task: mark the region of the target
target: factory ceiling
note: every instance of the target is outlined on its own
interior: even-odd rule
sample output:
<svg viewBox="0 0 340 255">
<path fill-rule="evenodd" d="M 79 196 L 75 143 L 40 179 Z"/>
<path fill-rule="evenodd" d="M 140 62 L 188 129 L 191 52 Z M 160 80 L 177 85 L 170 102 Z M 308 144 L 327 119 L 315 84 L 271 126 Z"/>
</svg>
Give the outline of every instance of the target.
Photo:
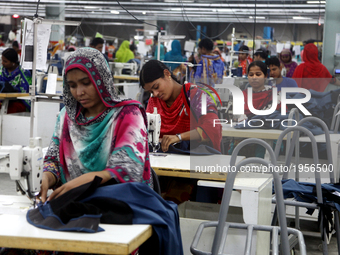
<svg viewBox="0 0 340 255">
<path fill-rule="evenodd" d="M 195 22 L 244 23 L 262 23 L 323 24 L 325 12 L 325 1 L 273 0 L 269 1 L 261 0 L 166 0 L 156 0 L 150 1 L 146 0 L 116 1 L 94 0 L 40 0 L 38 8 L 38 15 L 42 17 L 46 17 L 46 7 L 53 15 L 64 14 L 66 20 L 72 19 L 87 22 L 98 19 L 107 22 L 129 22 L 137 25 L 139 23 L 136 19 L 147 22 L 150 21 L 176 21 Z M 31 18 L 36 13 L 38 0 L 0 0 L 0 15 L 9 15 L 18 14 L 22 17 L 27 17 Z"/>
</svg>

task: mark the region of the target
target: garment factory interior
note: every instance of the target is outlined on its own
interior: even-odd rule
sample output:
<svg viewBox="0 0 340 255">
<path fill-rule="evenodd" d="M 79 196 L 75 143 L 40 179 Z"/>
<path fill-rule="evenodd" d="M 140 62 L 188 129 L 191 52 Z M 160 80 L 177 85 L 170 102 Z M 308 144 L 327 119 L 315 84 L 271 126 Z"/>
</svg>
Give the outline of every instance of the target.
<svg viewBox="0 0 340 255">
<path fill-rule="evenodd" d="M 0 255 L 21 254 L 176 254 L 180 255 L 197 254 L 340 254 L 340 130 L 340 2 L 336 0 L 128 0 L 117 1 L 97 0 L 92 1 L 78 0 L 0 0 L 0 227 Z"/>
</svg>

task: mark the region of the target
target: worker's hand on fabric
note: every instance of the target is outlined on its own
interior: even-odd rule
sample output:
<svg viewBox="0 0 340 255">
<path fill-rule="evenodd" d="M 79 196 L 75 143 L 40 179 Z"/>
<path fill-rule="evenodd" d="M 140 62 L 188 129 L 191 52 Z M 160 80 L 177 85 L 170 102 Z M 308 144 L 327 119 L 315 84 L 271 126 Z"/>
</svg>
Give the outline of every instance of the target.
<svg viewBox="0 0 340 255">
<path fill-rule="evenodd" d="M 176 143 L 180 142 L 180 139 L 175 135 L 164 135 L 162 139 L 161 146 L 161 148 L 163 152 L 167 152 L 169 148 L 170 145 Z"/>
<path fill-rule="evenodd" d="M 55 178 L 52 173 L 48 172 L 44 172 L 42 178 L 41 186 L 39 196 L 40 196 L 40 200 L 44 203 L 45 202 L 47 197 L 47 193 L 49 188 L 51 183 L 55 182 Z M 52 187 L 54 184 L 51 185 Z"/>
<path fill-rule="evenodd" d="M 92 172 L 84 174 L 64 184 L 60 187 L 55 190 L 54 191 L 47 199 L 48 201 L 58 197 L 62 195 L 70 190 L 75 188 L 92 181 L 94 180 L 95 176 L 99 176 L 103 179 L 101 183 L 104 183 L 111 179 L 111 174 L 107 171 L 101 171 L 99 172 Z"/>
</svg>

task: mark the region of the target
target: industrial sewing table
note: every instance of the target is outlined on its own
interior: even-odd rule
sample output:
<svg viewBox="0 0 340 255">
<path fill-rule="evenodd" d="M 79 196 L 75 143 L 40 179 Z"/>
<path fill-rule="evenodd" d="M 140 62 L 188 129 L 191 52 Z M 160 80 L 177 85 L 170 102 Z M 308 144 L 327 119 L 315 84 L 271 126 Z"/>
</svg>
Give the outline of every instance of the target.
<svg viewBox="0 0 340 255">
<path fill-rule="evenodd" d="M 65 232 L 54 231 L 38 228 L 28 223 L 26 219 L 26 212 L 31 203 L 26 196 L 18 196 L 0 195 L 0 247 L 6 247 L 28 249 L 50 250 L 70 252 L 76 252 L 102 254 L 113 254 L 128 255 L 146 241 L 152 234 L 152 227 L 149 225 L 122 225 L 100 224 L 105 231 L 94 233 L 87 233 Z"/>
<path fill-rule="evenodd" d="M 222 137 L 245 138 L 257 138 L 262 139 L 268 143 L 273 148 L 273 141 L 278 139 L 283 130 L 275 129 L 237 129 L 227 124 L 222 124 Z M 331 146 L 332 156 L 334 168 L 334 172 L 335 180 L 339 181 L 340 173 L 340 162 L 339 157 L 340 149 L 339 151 L 340 141 L 340 134 L 330 134 Z M 314 136 L 317 143 L 325 143 L 325 138 L 324 134 Z M 307 137 L 300 137 L 299 140 L 301 142 L 310 142 L 310 139 Z M 266 152 L 265 159 L 269 159 Z M 310 161 L 312 162 L 312 158 Z"/>
<path fill-rule="evenodd" d="M 178 177 L 198 179 L 198 185 L 200 186 L 220 188 L 224 186 L 224 182 L 227 175 L 227 171 L 215 172 L 206 172 L 203 167 L 208 165 L 217 167 L 215 166 L 229 166 L 231 155 L 219 155 L 197 156 L 173 154 L 156 154 L 150 153 L 150 162 L 152 167 L 158 176 Z M 246 224 L 271 225 L 271 210 L 272 188 L 272 178 L 271 174 L 252 173 L 239 172 L 235 180 L 234 187 L 235 191 L 233 192 L 230 205 L 237 207 L 242 207 L 243 211 L 243 219 Z M 256 254 L 269 254 L 269 233 L 259 232 L 254 241 L 257 248 Z M 192 237 L 182 235 L 184 250 L 189 243 L 185 240 Z M 238 156 L 236 160 L 236 164 L 246 157 Z M 198 172 L 199 167 L 204 171 Z"/>
</svg>

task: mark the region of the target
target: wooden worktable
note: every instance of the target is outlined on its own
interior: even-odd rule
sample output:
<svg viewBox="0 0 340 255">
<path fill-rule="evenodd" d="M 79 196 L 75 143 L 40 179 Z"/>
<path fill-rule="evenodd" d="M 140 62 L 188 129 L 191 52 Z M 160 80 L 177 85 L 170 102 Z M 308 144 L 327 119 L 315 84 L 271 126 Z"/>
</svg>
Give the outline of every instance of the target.
<svg viewBox="0 0 340 255">
<path fill-rule="evenodd" d="M 132 80 L 139 81 L 139 76 L 123 75 L 114 75 L 114 80 Z"/>
<path fill-rule="evenodd" d="M 152 234 L 152 227 L 149 225 L 121 225 L 99 224 L 105 231 L 93 233 L 64 232 L 47 230 L 35 227 L 27 222 L 26 217 L 26 212 L 30 205 L 30 201 L 25 196 L 12 196 L 0 195 L 0 247 L 4 247 L 28 249 L 51 250 L 57 251 L 74 252 L 101 254 L 113 254 L 128 255 L 146 241 Z"/>
<path fill-rule="evenodd" d="M 30 96 L 29 93 L 0 93 L 0 99 L 6 99 L 15 98 L 22 97 L 26 97 Z"/>
<path fill-rule="evenodd" d="M 187 178 L 191 178 L 209 180 L 224 180 L 226 179 L 228 167 L 230 166 L 230 155 L 210 155 L 196 156 L 175 154 L 157 153 L 150 153 L 150 162 L 151 166 L 155 171 L 158 176 L 166 176 Z M 245 158 L 244 156 L 237 156 L 236 164 Z M 205 171 L 210 168 L 213 171 Z"/>
</svg>

